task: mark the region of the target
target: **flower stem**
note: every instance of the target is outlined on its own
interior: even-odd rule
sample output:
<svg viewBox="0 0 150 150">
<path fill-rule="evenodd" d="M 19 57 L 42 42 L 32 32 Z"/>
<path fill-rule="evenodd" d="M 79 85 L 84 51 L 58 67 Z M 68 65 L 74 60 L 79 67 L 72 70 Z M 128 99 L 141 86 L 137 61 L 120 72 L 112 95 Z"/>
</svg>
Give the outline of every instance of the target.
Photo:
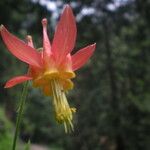
<svg viewBox="0 0 150 150">
<path fill-rule="evenodd" d="M 16 148 L 16 143 L 19 132 L 20 125 L 22 117 L 23 111 L 24 106 L 26 97 L 27 95 L 28 82 L 25 82 L 24 84 L 22 93 L 20 99 L 20 103 L 18 111 L 17 119 L 16 124 L 16 128 L 14 137 L 13 141 L 13 145 L 12 150 L 15 150 Z"/>
</svg>

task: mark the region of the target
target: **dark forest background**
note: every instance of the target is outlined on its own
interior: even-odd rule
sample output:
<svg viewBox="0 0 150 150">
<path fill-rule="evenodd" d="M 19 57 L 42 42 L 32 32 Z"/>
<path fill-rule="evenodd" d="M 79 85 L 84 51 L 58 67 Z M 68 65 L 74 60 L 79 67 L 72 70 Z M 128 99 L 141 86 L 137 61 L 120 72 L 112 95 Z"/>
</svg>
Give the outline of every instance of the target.
<svg viewBox="0 0 150 150">
<path fill-rule="evenodd" d="M 58 20 L 57 14 L 59 15 L 65 3 L 69 3 L 72 7 L 77 20 L 77 26 L 78 30 L 77 43 L 74 52 L 80 48 L 92 43 L 97 42 L 97 47 L 95 53 L 91 59 L 80 71 L 76 72 L 77 78 L 74 79 L 75 87 L 68 95 L 68 99 L 71 105 L 76 107 L 77 111 L 74 122 L 75 126 L 75 130 L 73 134 L 66 135 L 63 128 L 57 125 L 54 120 L 53 111 L 49 97 L 44 97 L 40 90 L 30 87 L 25 109 L 24 116 L 21 127 L 20 140 L 21 145 L 30 139 L 31 143 L 37 143 L 51 147 L 49 148 L 66 150 L 150 150 L 150 17 L 150 0 L 83 0 L 61 1 L 62 0 L 51 1 L 56 3 L 57 11 L 47 9 L 47 5 L 42 4 L 39 0 L 0 0 L 0 24 L 4 24 L 13 34 L 24 40 L 27 34 L 32 34 L 35 46 L 40 48 L 42 44 L 42 33 L 41 18 L 48 17 L 49 25 L 50 40 L 53 38 L 55 24 Z M 19 103 L 19 96 L 22 90 L 22 84 L 10 89 L 3 89 L 5 82 L 11 77 L 25 73 L 27 69 L 26 65 L 18 60 L 9 53 L 1 40 L 0 43 L 0 130 L 0 150 L 8 150 L 11 145 L 15 125 L 17 110 Z"/>
</svg>

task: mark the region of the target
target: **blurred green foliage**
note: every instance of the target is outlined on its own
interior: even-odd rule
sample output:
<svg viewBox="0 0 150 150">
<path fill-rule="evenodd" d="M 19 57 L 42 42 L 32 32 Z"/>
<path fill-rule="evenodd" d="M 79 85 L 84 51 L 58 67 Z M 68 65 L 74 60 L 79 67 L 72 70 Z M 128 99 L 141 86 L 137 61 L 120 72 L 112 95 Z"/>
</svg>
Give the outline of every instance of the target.
<svg viewBox="0 0 150 150">
<path fill-rule="evenodd" d="M 76 72 L 77 76 L 74 80 L 75 84 L 75 88 L 69 93 L 68 98 L 70 105 L 77 107 L 77 113 L 75 117 L 75 132 L 67 136 L 61 127 L 55 123 L 50 98 L 45 98 L 40 90 L 30 87 L 29 94 L 27 99 L 23 122 L 22 122 L 20 138 L 26 142 L 30 139 L 34 143 L 39 143 L 60 147 L 66 150 L 142 150 L 150 150 L 150 92 L 150 43 L 150 5 L 149 0 L 135 0 L 133 1 L 127 0 L 119 6 L 112 5 L 114 9 L 109 9 L 108 5 L 113 4 L 113 0 L 102 0 L 62 1 L 58 0 L 58 14 L 65 2 L 78 5 L 73 8 L 74 14 L 78 17 L 83 8 L 92 8 L 96 11 L 93 14 L 81 17 L 77 24 L 78 30 L 77 44 L 75 50 L 92 43 L 97 42 L 97 47 L 95 53 L 91 60 L 80 71 Z M 42 32 L 41 19 L 46 16 L 49 20 L 49 29 L 51 40 L 54 32 L 53 24 L 58 21 L 53 18 L 53 11 L 47 11 L 46 6 L 42 6 L 38 0 L 35 4 L 29 0 L 0 0 L 0 22 L 7 26 L 9 30 L 23 40 L 28 33 L 32 35 L 36 47 L 41 47 L 42 43 Z M 0 45 L 1 52 L 0 59 L 1 59 L 0 70 L 1 75 L 0 84 L 1 96 L 0 94 L 1 103 L 5 108 L 8 118 L 15 124 L 16 112 L 19 100 L 18 98 L 21 91 L 22 86 L 20 85 L 8 90 L 4 89 L 3 86 L 6 80 L 15 75 L 23 74 L 27 70 L 27 66 L 19 61 L 11 55 L 9 53 L 1 42 Z M 3 137 L 0 141 L 0 147 L 4 143 L 11 140 L 7 134 L 5 142 Z M 4 128 L 8 128 L 9 123 L 5 123 Z M 0 135 L 4 132 L 1 129 Z"/>
<path fill-rule="evenodd" d="M 11 148 L 12 142 L 13 137 L 12 139 L 13 136 L 12 133 L 13 133 L 12 131 L 13 127 L 12 123 L 9 121 L 4 112 L 4 110 L 1 106 L 0 109 L 0 150 L 9 150 L 10 146 Z"/>
</svg>

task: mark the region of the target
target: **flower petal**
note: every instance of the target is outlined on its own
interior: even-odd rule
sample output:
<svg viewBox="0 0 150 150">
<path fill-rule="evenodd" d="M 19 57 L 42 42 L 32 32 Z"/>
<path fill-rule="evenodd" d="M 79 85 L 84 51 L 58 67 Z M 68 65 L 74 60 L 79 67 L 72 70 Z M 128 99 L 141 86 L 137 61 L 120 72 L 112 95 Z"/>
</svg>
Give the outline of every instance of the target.
<svg viewBox="0 0 150 150">
<path fill-rule="evenodd" d="M 76 31 L 77 33 L 75 20 L 71 7 L 68 5 L 67 4 L 62 14 L 59 22 L 56 29 L 52 46 L 52 51 L 57 60 L 57 61 L 61 62 L 67 54 L 71 52 L 74 47 L 75 42 L 76 38 Z"/>
<path fill-rule="evenodd" d="M 72 68 L 74 71 L 78 69 L 83 66 L 92 55 L 95 49 L 96 44 L 91 44 L 93 45 L 90 45 L 80 50 L 72 56 Z"/>
<path fill-rule="evenodd" d="M 6 88 L 10 88 L 16 85 L 21 83 L 32 79 L 33 78 L 27 75 L 22 75 L 24 76 L 18 76 L 13 78 L 6 82 L 5 87 Z"/>
<path fill-rule="evenodd" d="M 40 56 L 37 51 L 33 48 L 29 46 L 10 33 L 8 31 L 2 24 L 0 27 L 0 32 L 3 40 L 9 51 L 15 56 L 22 61 L 27 63 L 28 64 L 35 66 L 40 68 L 41 66 L 41 61 Z"/>
</svg>

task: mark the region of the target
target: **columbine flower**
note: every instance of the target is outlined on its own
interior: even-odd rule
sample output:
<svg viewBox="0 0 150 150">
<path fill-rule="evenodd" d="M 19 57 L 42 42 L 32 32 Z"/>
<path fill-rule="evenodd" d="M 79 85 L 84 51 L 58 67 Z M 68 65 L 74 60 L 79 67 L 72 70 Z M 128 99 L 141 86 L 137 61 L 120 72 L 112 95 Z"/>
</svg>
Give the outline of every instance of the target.
<svg viewBox="0 0 150 150">
<path fill-rule="evenodd" d="M 20 40 L 16 37 L 10 33 L 8 31 L 2 24 L 0 30 L 1 35 L 4 42 L 10 52 L 19 59 L 29 65 L 29 69 L 27 75 L 18 76 L 11 79 L 6 83 L 5 88 L 9 88 L 14 86 L 25 81 L 32 80 L 33 82 L 33 86 L 41 88 L 43 92 L 46 96 L 53 96 L 53 104 L 55 109 L 55 113 L 56 119 L 59 123 L 63 123 L 65 127 L 66 133 L 69 129 L 73 129 L 72 118 L 73 120 L 73 115 L 76 111 L 76 109 L 69 106 L 65 93 L 69 90 L 73 88 L 73 82 L 70 80 L 75 77 L 74 71 L 78 69 L 83 66 L 93 53 L 95 48 L 95 44 L 87 46 L 79 51 L 73 55 L 70 54 L 74 46 L 76 38 L 76 26 L 75 19 L 71 10 L 70 6 L 66 5 L 56 29 L 53 41 L 52 46 L 51 45 L 47 33 L 47 20 L 45 19 L 42 20 L 43 32 L 43 48 L 40 49 L 40 51 L 35 49 L 33 45 L 32 38 L 31 36 L 27 36 L 27 44 Z"/>
</svg>

